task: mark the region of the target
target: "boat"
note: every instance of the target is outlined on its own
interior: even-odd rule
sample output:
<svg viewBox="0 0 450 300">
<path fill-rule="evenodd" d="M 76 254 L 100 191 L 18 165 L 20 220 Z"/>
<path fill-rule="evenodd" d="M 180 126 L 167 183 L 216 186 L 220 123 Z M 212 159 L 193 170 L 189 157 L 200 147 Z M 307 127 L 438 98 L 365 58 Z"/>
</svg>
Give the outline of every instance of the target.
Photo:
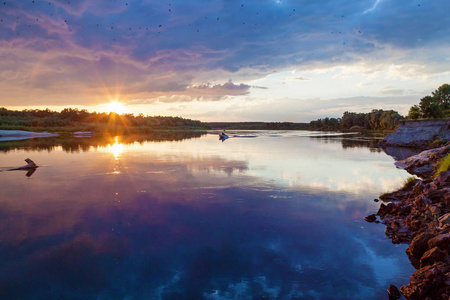
<svg viewBox="0 0 450 300">
<path fill-rule="evenodd" d="M 219 138 L 220 140 L 224 140 L 229 138 L 229 136 L 224 133 L 220 133 L 222 134 L 219 134 Z"/>
</svg>

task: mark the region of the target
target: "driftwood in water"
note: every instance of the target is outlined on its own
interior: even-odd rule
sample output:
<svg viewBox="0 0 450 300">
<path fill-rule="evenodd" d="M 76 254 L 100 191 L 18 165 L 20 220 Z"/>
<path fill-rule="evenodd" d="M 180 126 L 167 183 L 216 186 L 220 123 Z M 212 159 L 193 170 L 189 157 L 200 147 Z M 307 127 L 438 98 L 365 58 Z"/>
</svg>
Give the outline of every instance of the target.
<svg viewBox="0 0 450 300">
<path fill-rule="evenodd" d="M 28 158 L 24 160 L 28 163 L 28 164 L 24 166 L 16 168 L 11 169 L 8 171 L 17 170 L 29 170 L 38 168 L 38 166 L 30 159 Z"/>
</svg>

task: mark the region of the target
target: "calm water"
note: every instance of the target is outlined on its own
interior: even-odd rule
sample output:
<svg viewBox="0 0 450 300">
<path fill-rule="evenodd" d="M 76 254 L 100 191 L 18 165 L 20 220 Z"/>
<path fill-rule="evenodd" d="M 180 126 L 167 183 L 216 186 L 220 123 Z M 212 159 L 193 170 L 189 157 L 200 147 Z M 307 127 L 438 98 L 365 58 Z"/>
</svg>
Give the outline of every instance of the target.
<svg viewBox="0 0 450 300">
<path fill-rule="evenodd" d="M 384 236 L 384 225 L 365 223 L 364 217 L 377 211 L 379 205 L 373 201 L 380 193 L 399 188 L 408 174 L 395 168 L 393 158 L 374 146 L 374 142 L 347 136 L 325 136 L 312 132 L 237 132 L 222 143 L 215 134 L 163 134 L 146 137 L 125 137 L 70 139 L 47 138 L 0 143 L 0 270 L 0 299 L 324 299 L 386 299 L 388 284 L 400 286 L 407 283 L 413 271 L 405 253 L 406 245 L 394 245 Z M 32 174 L 22 171 L 5 171 L 9 168 L 24 165 L 27 156 L 41 166 Z"/>
</svg>

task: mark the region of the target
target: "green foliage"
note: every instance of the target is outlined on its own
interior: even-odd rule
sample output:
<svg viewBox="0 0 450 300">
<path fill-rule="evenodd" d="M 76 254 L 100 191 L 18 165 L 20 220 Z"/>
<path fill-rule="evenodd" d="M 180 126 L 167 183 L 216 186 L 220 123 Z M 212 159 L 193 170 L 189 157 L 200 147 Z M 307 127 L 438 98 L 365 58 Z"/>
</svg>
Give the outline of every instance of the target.
<svg viewBox="0 0 450 300">
<path fill-rule="evenodd" d="M 60 112 L 50 111 L 49 109 L 43 110 L 32 110 L 12 111 L 4 108 L 0 108 L 0 129 L 16 130 L 51 131 L 87 131 L 119 133 L 134 131 L 138 128 L 148 127 L 156 129 L 190 129 L 194 128 L 199 129 L 209 129 L 208 125 L 199 121 L 175 117 L 149 116 L 140 115 L 136 116 L 132 114 L 100 113 L 95 112 L 91 113 L 85 110 L 66 108 Z"/>
<path fill-rule="evenodd" d="M 394 130 L 398 126 L 399 122 L 403 117 L 395 111 L 391 110 L 386 111 L 374 109 L 369 113 L 344 112 L 342 118 L 328 118 L 315 120 L 310 122 L 310 129 L 315 130 L 337 130 L 341 129 L 346 130 L 356 129 L 361 130 L 361 129 L 368 130 Z"/>
<path fill-rule="evenodd" d="M 435 139 L 432 143 L 431 141 L 430 147 L 432 148 L 436 148 L 442 146 L 444 144 L 444 140 L 442 138 L 440 139 Z"/>
<path fill-rule="evenodd" d="M 420 119 L 422 116 L 421 110 L 420 110 L 419 106 L 415 105 L 411 107 L 408 114 L 408 119 Z"/>
<path fill-rule="evenodd" d="M 211 122 L 207 124 L 212 128 L 223 130 L 223 129 L 230 130 L 308 130 L 308 123 L 279 122 Z"/>
<path fill-rule="evenodd" d="M 450 85 L 448 84 L 442 84 L 438 89 L 433 92 L 432 93 L 433 97 L 441 108 L 442 110 L 446 110 L 450 109 Z"/>
<path fill-rule="evenodd" d="M 450 152 L 449 154 L 440 160 L 439 166 L 435 174 L 436 175 L 438 175 L 440 172 L 447 171 L 450 169 Z"/>
<path fill-rule="evenodd" d="M 419 105 L 415 105 L 409 109 L 408 119 L 431 118 L 437 118 L 450 117 L 450 84 L 442 84 L 439 88 L 432 92 L 432 96 L 426 96 L 421 99 Z"/>
<path fill-rule="evenodd" d="M 437 100 L 433 97 L 429 96 L 425 96 L 420 100 L 419 107 L 423 118 L 439 118 L 443 116 L 443 114 L 440 106 Z"/>
<path fill-rule="evenodd" d="M 417 179 L 415 176 L 411 176 L 407 178 L 404 180 L 404 186 L 413 181 Z"/>
<path fill-rule="evenodd" d="M 313 121 L 311 121 L 309 125 L 309 129 L 316 130 L 337 130 L 341 127 L 340 126 L 342 120 L 339 118 L 330 118 L 326 117 L 326 118 Z"/>
</svg>

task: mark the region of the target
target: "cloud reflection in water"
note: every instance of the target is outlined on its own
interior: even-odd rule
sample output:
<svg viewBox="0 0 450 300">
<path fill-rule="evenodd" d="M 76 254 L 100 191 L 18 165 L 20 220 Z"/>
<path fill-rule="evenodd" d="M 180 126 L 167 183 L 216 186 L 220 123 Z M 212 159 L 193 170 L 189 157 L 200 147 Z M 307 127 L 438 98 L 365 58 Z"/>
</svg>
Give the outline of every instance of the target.
<svg viewBox="0 0 450 300">
<path fill-rule="evenodd" d="M 298 176 L 304 180 L 309 170 L 314 178 L 332 180 L 336 173 L 332 170 L 326 178 L 330 165 L 325 163 L 330 156 L 342 162 L 332 162 L 332 168 L 345 165 L 356 152 L 355 166 L 358 171 L 379 164 L 385 177 L 397 177 L 395 169 L 384 172 L 391 159 L 362 150 L 352 153 L 345 153 L 333 144 L 275 137 L 236 140 L 220 144 L 211 135 L 199 139 L 155 144 L 151 142 L 124 145 L 119 156 L 110 151 L 90 151 L 77 154 L 34 152 L 37 161 L 52 161 L 51 165 L 42 168 L 31 181 L 1 173 L 0 232 L 0 291 L 2 298 L 27 299 L 61 297 L 68 299 L 91 298 L 123 299 L 128 297 L 159 299 L 217 299 L 266 297 L 283 299 L 328 297 L 377 299 L 385 295 L 386 284 L 399 282 L 403 285 L 412 271 L 402 248 L 395 248 L 384 237 L 382 226 L 368 225 L 361 219 L 375 207 L 371 201 L 373 186 L 364 196 L 357 188 L 352 195 L 329 186 L 321 188 L 306 180 L 289 185 L 284 181 L 310 163 L 323 172 L 309 168 Z M 378 265 L 388 261 L 392 267 L 380 275 Z M 117 159 L 127 172 L 112 173 Z M 3 154 L 11 159 L 23 155 L 22 151 Z"/>
</svg>

